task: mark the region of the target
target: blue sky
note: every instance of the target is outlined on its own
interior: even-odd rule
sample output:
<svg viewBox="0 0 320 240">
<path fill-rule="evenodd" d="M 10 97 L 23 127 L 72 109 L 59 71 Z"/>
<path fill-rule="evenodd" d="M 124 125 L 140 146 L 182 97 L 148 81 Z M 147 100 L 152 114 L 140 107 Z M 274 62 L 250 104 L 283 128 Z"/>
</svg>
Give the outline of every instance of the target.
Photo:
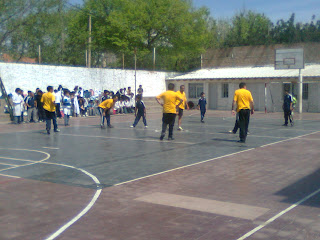
<svg viewBox="0 0 320 240">
<path fill-rule="evenodd" d="M 316 15 L 316 19 L 320 21 L 320 0 L 193 0 L 194 6 L 199 7 L 205 6 L 210 9 L 211 15 L 216 19 L 225 19 L 230 18 L 237 13 L 243 9 L 252 10 L 256 12 L 263 13 L 268 17 L 275 23 L 275 22 L 280 19 L 288 20 L 292 13 L 296 13 L 296 21 L 303 22 L 310 22 L 312 15 Z M 70 3 L 77 4 L 81 4 L 84 0 L 69 0 Z"/>
</svg>

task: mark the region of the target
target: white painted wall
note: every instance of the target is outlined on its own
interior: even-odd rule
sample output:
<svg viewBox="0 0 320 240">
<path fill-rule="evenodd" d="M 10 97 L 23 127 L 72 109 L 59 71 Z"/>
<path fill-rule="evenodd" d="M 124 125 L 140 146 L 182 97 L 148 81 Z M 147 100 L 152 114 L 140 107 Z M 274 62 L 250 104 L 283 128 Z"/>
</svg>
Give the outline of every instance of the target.
<svg viewBox="0 0 320 240">
<path fill-rule="evenodd" d="M 130 86 L 134 92 L 135 84 L 135 74 L 134 70 L 128 70 L 110 69 L 74 67 L 54 66 L 27 64 L 0 63 L 0 76 L 4 83 L 6 89 L 8 93 L 11 93 L 18 87 L 26 91 L 30 90 L 33 91 L 38 87 L 44 91 L 49 84 L 56 88 L 61 84 L 65 88 L 73 89 L 77 85 L 86 89 L 103 90 L 105 89 L 115 91 Z M 172 73 L 149 71 L 137 71 L 137 89 L 140 84 L 143 85 L 144 92 L 144 96 L 149 97 L 154 97 L 166 90 L 165 81 L 166 77 L 170 75 L 172 78 Z"/>
</svg>

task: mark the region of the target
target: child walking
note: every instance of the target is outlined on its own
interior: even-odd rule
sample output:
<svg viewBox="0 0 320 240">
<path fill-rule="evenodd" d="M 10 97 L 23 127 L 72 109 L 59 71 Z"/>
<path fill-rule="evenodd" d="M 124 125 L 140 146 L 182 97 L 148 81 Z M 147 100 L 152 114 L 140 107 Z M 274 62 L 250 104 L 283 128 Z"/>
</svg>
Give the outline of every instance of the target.
<svg viewBox="0 0 320 240">
<path fill-rule="evenodd" d="M 205 94 L 206 93 L 202 92 L 199 99 L 197 107 L 199 108 L 197 109 L 200 109 L 201 118 L 201 122 L 204 123 L 204 118 L 206 111 L 206 106 L 207 102 L 206 101 Z"/>
<path fill-rule="evenodd" d="M 145 126 L 145 128 L 148 128 L 146 118 L 146 109 L 144 103 L 141 99 L 141 95 L 137 95 L 136 100 L 137 100 L 135 110 L 136 117 L 134 122 L 131 128 L 133 128 L 137 125 L 140 120 L 141 116 L 143 118 L 143 122 Z"/>
<path fill-rule="evenodd" d="M 69 120 L 71 113 L 71 102 L 70 93 L 67 89 L 64 93 L 63 101 L 62 103 L 64 115 L 64 120 L 65 126 L 69 126 Z"/>
</svg>

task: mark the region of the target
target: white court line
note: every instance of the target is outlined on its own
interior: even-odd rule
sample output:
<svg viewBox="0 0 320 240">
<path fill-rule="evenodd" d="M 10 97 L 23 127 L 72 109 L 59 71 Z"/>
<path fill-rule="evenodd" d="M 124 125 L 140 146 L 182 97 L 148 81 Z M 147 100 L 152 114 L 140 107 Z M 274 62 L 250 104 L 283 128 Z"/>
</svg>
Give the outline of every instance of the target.
<svg viewBox="0 0 320 240">
<path fill-rule="evenodd" d="M 319 189 L 312 193 L 306 197 L 297 202 L 281 212 L 271 218 L 262 224 L 252 230 L 241 237 L 236 240 L 243 240 L 249 237 L 258 231 L 274 221 L 291 210 L 295 208 L 307 200 L 311 198 L 319 193 L 320 193 L 320 187 Z"/>
<path fill-rule="evenodd" d="M 190 131 L 187 129 L 182 130 L 184 131 L 176 131 L 180 133 L 197 134 L 202 134 L 219 135 L 228 135 L 232 136 L 233 135 L 237 135 L 227 132 L 223 133 L 213 132 L 208 132 L 206 131 L 202 132 Z M 268 138 L 283 139 L 287 139 L 290 137 L 278 137 L 262 135 L 249 134 L 248 136 L 251 137 L 249 136 L 264 138 Z M 161 130 L 157 129 L 150 128 L 146 129 L 135 128 L 134 131 L 146 131 L 150 130 L 152 131 L 161 132 Z M 130 128 L 121 128 L 117 127 L 117 129 L 126 130 Z M 193 143 L 196 144 L 198 143 Z"/>
<path fill-rule="evenodd" d="M 22 151 L 37 152 L 47 155 L 47 157 L 41 160 L 33 162 L 27 164 L 21 165 L 15 167 L 11 167 L 3 169 L 0 169 L 0 173 L 1 172 L 12 169 L 28 166 L 33 165 L 37 163 L 40 163 L 49 159 L 50 158 L 50 154 L 42 151 L 26 149 L 22 149 L 6 148 L 0 148 L 1 149 L 9 150 Z M 19 161 L 21 161 L 20 159 Z"/>
<path fill-rule="evenodd" d="M 0 159 L 6 159 L 16 161 L 20 161 L 31 162 L 35 162 L 37 161 L 23 159 L 13 158 L 5 157 L 1 157 L 0 155 Z"/>
<path fill-rule="evenodd" d="M 100 187 L 95 193 L 89 204 L 77 215 L 68 222 L 61 227 L 55 232 L 46 239 L 47 240 L 52 240 L 56 238 L 60 235 L 73 224 L 76 222 L 90 210 L 96 202 L 102 191 Z M 44 162 L 50 158 L 50 154 L 45 152 L 43 152 L 36 150 L 22 149 L 18 149 L 0 148 L 1 149 L 15 150 L 22 151 L 27 151 L 38 152 L 43 153 L 47 155 L 47 158 L 44 159 L 39 161 L 35 161 L 32 163 L 10 168 L 0 170 L 1 171 L 32 165 L 37 164 L 45 164 L 56 165 L 71 168 L 82 172 L 91 178 L 96 184 L 98 188 L 100 185 L 100 181 L 92 174 L 80 168 L 77 168 L 69 165 L 61 164 L 56 163 Z M 0 174 L 0 175 L 5 176 L 16 178 L 21 178 L 19 177 L 11 176 L 3 174 Z"/>
<path fill-rule="evenodd" d="M 15 166 L 21 166 L 19 165 L 9 164 L 3 163 L 0 162 L 0 165 Z"/>
<path fill-rule="evenodd" d="M 123 182 L 116 184 L 112 185 L 115 186 L 117 186 L 122 185 L 133 182 L 148 178 L 166 173 L 172 172 L 177 170 L 186 168 L 213 161 L 223 158 L 235 155 L 253 150 L 260 148 L 262 148 L 280 143 L 293 140 L 299 138 L 307 136 L 314 134 L 319 133 L 320 131 L 315 131 L 317 132 L 310 133 L 292 138 L 287 139 L 279 141 L 269 144 L 264 145 L 254 148 L 252 148 L 237 152 L 229 154 L 214 158 L 191 164 L 176 168 L 153 174 L 138 178 Z"/>
<path fill-rule="evenodd" d="M 0 175 L 1 176 L 3 176 L 13 178 L 17 178 L 18 179 L 22 177 L 20 177 L 11 175 L 1 174 Z"/>
<path fill-rule="evenodd" d="M 60 235 L 72 225 L 76 222 L 88 212 L 93 206 L 99 197 L 102 191 L 101 187 L 100 189 L 98 189 L 89 203 L 83 210 L 68 222 L 61 227 L 55 232 L 50 235 L 46 240 L 52 240 L 56 238 Z M 57 165 L 60 166 L 71 168 L 82 172 L 91 178 L 96 183 L 97 187 L 100 185 L 100 181 L 97 178 L 97 177 L 90 173 L 80 168 L 77 168 L 69 165 L 61 164 L 46 162 L 42 162 L 41 164 Z"/>
<path fill-rule="evenodd" d="M 177 170 L 187 168 L 189 167 L 198 165 L 204 163 L 213 161 L 219 159 L 235 155 L 241 153 L 249 151 L 254 149 L 256 148 L 250 148 L 252 149 L 248 149 L 241 151 L 229 154 L 214 158 L 210 159 L 195 163 L 191 164 L 176 168 L 172 169 L 157 173 L 149 175 L 142 177 L 127 181 L 112 185 L 114 186 L 118 186 L 133 182 L 144 179 L 159 175 L 166 173 L 172 172 Z"/>
<path fill-rule="evenodd" d="M 83 137 L 94 138 L 101 138 L 108 139 L 125 140 L 137 141 L 150 142 L 157 142 L 162 143 L 162 142 L 166 143 L 179 144 L 185 144 L 190 145 L 199 144 L 197 143 L 184 142 L 170 141 L 162 140 L 144 139 L 126 138 L 116 137 L 98 136 L 81 135 L 75 134 L 60 134 L 58 135 L 67 136 Z"/>
<path fill-rule="evenodd" d="M 41 147 L 47 149 L 59 150 L 59 148 L 51 147 Z"/>
<path fill-rule="evenodd" d="M 300 129 L 293 127 L 282 127 L 282 129 L 280 124 L 279 127 L 280 128 L 270 127 L 271 128 L 265 127 L 261 127 L 255 126 L 257 127 L 251 126 L 249 123 L 249 129 L 259 129 L 268 130 L 285 131 L 299 131 L 312 132 L 315 130 L 308 130 Z M 205 128 L 233 128 L 234 126 L 234 124 L 230 126 L 228 125 L 217 125 L 211 124 L 209 125 L 201 125 Z M 196 126 L 193 124 L 183 123 L 182 126 L 186 125 L 187 126 Z"/>
</svg>

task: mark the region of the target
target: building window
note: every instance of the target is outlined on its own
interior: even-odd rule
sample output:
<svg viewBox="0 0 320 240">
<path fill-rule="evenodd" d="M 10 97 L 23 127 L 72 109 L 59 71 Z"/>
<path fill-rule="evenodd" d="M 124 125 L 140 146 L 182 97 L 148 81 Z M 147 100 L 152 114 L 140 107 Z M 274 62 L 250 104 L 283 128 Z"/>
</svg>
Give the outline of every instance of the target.
<svg viewBox="0 0 320 240">
<path fill-rule="evenodd" d="M 229 92 L 229 84 L 227 83 L 223 83 L 222 86 L 222 98 L 228 98 Z"/>
<path fill-rule="evenodd" d="M 303 87 L 302 98 L 305 100 L 309 99 L 308 98 L 308 83 L 303 83 Z"/>
<path fill-rule="evenodd" d="M 203 93 L 203 83 L 189 83 L 189 98 L 199 98 L 201 94 L 202 91 Z"/>
</svg>

